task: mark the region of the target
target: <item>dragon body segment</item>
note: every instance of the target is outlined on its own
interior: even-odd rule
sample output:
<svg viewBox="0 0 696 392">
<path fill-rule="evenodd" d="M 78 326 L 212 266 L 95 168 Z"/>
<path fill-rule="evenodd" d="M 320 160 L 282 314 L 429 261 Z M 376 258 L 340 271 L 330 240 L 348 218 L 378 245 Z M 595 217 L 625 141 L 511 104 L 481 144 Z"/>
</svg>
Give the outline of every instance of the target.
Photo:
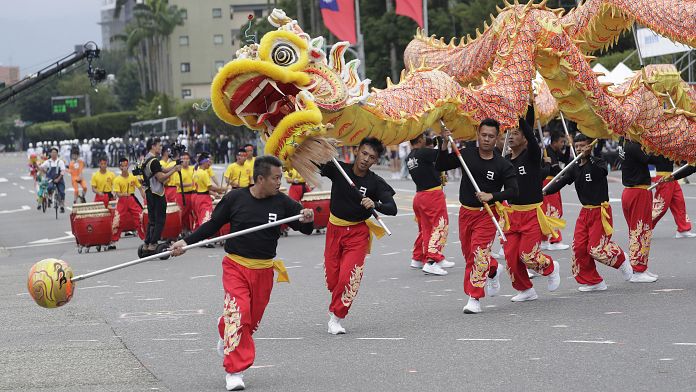
<svg viewBox="0 0 696 392">
<path fill-rule="evenodd" d="M 504 129 L 515 127 L 519 118 L 525 114 L 532 92 L 532 81 L 538 73 L 544 81 L 537 84 L 535 103 L 539 120 L 545 123 L 560 110 L 588 136 L 602 138 L 625 136 L 638 141 L 648 150 L 678 160 L 696 161 L 696 93 L 683 82 L 673 66 L 648 66 L 621 86 L 602 86 L 590 66 L 591 52 L 606 47 L 636 20 L 677 41 L 696 46 L 696 0 L 661 2 L 646 0 L 590 0 L 565 16 L 540 4 L 508 5 L 477 38 L 447 43 L 418 33 L 405 51 L 406 68 L 397 84 L 387 79 L 386 89 L 368 91 L 369 80 L 359 80 L 357 59 L 347 63 L 342 58 L 348 43 L 336 43 L 327 55 L 323 50 L 323 39 L 310 37 L 280 10 L 275 10 L 268 19 L 279 29 L 265 35 L 259 45 L 247 45 L 216 75 L 212 88 L 213 109 L 225 121 L 261 132 L 266 142 L 266 153 L 275 155 L 312 181 L 313 162 L 325 162 L 335 153 L 327 139 L 335 139 L 346 145 L 355 145 L 365 136 L 375 136 L 387 144 L 396 144 L 413 138 L 428 128 L 438 128 L 441 119 L 457 138 L 474 139 L 477 125 L 487 117 L 496 118 Z M 677 108 L 664 109 L 670 97 Z"/>
</svg>

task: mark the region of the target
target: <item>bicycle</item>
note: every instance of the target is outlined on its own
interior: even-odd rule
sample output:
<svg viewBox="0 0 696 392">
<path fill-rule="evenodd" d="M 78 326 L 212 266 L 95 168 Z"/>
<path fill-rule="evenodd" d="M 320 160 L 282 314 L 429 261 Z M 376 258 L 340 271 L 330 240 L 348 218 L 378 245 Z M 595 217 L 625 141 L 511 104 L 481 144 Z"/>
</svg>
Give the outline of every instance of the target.
<svg viewBox="0 0 696 392">
<path fill-rule="evenodd" d="M 41 209 L 45 213 L 48 206 L 48 199 L 47 194 L 48 182 L 45 177 L 41 177 L 39 181 L 39 187 L 37 193 L 38 209 Z"/>
</svg>

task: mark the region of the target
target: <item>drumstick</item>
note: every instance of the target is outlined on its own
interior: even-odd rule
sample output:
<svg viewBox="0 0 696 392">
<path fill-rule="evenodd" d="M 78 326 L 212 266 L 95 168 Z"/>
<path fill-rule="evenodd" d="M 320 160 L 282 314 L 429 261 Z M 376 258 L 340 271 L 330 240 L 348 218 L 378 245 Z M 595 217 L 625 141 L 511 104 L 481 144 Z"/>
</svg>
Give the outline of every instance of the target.
<svg viewBox="0 0 696 392">
<path fill-rule="evenodd" d="M 239 231 L 201 241 L 196 243 L 184 246 L 181 250 L 186 250 L 225 240 L 231 238 L 266 229 L 299 220 L 304 216 L 301 213 L 293 216 L 276 221 L 267 223 Z M 172 249 L 135 260 L 102 269 L 74 277 L 70 281 L 75 282 L 99 275 L 131 266 L 163 257 L 170 256 L 172 252 Z"/>
<path fill-rule="evenodd" d="M 350 178 L 343 168 L 338 162 L 334 156 L 332 160 L 334 164 L 349 184 L 357 191 L 357 188 L 354 182 Z M 370 211 L 373 216 L 378 222 L 390 237 L 392 234 L 386 225 L 373 208 L 371 208 Z"/>
</svg>

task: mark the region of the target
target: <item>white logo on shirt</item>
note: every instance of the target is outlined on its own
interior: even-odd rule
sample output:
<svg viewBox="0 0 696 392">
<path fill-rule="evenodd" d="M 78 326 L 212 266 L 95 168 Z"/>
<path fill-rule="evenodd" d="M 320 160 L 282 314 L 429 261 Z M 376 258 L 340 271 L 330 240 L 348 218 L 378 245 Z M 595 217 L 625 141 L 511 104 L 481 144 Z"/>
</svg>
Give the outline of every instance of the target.
<svg viewBox="0 0 696 392">
<path fill-rule="evenodd" d="M 273 213 L 269 213 L 268 221 L 269 223 L 276 222 L 277 220 L 277 214 Z"/>
<path fill-rule="evenodd" d="M 367 188 L 366 190 L 366 188 L 361 186 L 359 189 L 359 192 L 363 195 L 361 196 L 366 197 Z"/>
<path fill-rule="evenodd" d="M 588 174 L 585 174 L 585 181 L 588 182 L 592 182 L 591 174 L 590 173 L 586 173 Z"/>
<path fill-rule="evenodd" d="M 418 160 L 414 157 L 407 160 L 407 166 L 409 170 L 412 170 L 418 167 Z"/>
<path fill-rule="evenodd" d="M 617 150 L 618 152 L 619 157 L 621 160 L 625 160 L 625 152 L 623 146 L 619 145 Z"/>
<path fill-rule="evenodd" d="M 527 175 L 526 170 L 524 166 L 519 166 L 518 169 L 520 175 Z"/>
<path fill-rule="evenodd" d="M 486 176 L 487 179 L 490 180 L 494 180 L 494 172 L 490 171 L 487 171 Z"/>
</svg>

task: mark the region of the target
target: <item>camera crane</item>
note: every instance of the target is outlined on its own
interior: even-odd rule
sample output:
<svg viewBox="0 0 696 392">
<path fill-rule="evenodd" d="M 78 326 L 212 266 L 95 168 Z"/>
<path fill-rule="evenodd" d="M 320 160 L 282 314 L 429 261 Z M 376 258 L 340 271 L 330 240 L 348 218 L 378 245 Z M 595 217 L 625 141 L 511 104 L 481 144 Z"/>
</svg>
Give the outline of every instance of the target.
<svg viewBox="0 0 696 392">
<path fill-rule="evenodd" d="M 86 59 L 88 65 L 87 74 L 93 87 L 107 78 L 105 69 L 93 67 L 92 63 L 94 59 L 99 58 L 100 50 L 96 43 L 91 41 L 84 44 L 81 49 L 74 52 L 68 55 L 35 73 L 9 86 L 0 89 L 0 106 L 13 101 L 16 97 L 24 92 L 40 85 L 54 75 L 59 74 L 74 65 Z"/>
</svg>

